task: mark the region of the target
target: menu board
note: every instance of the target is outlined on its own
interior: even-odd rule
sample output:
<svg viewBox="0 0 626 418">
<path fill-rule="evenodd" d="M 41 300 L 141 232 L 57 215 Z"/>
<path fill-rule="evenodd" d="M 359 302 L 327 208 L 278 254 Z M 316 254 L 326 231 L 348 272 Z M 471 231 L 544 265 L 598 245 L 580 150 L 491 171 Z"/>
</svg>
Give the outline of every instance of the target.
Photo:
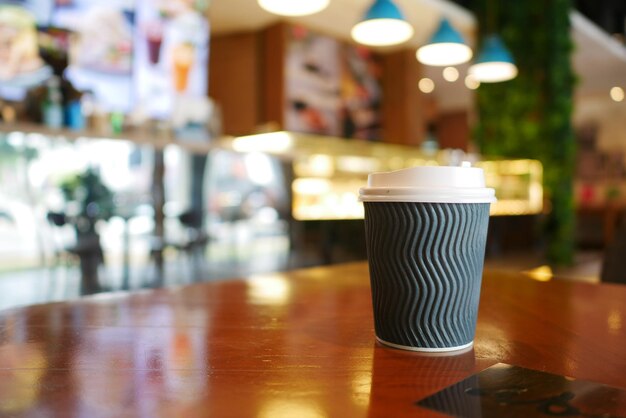
<svg viewBox="0 0 626 418">
<path fill-rule="evenodd" d="M 193 98 L 207 96 L 207 82 L 209 27 L 208 20 L 204 17 L 203 2 L 179 0 L 137 0 L 136 9 L 135 55 L 134 66 L 137 105 L 149 115 L 156 118 L 163 118 L 169 115 L 178 98 L 182 97 Z"/>
<path fill-rule="evenodd" d="M 89 92 L 101 111 L 126 113 L 136 110 L 149 117 L 164 119 L 170 117 L 179 98 L 198 98 L 207 96 L 207 83 L 209 24 L 205 16 L 208 5 L 207 0 L 28 0 L 16 1 L 0 0 L 0 97 L 22 100 L 28 89 L 41 84 L 53 73 L 40 55 L 41 39 L 66 47 L 67 67 L 62 70 L 64 76 L 78 91 Z"/>
<path fill-rule="evenodd" d="M 46 2 L 34 0 L 16 2 L 0 1 L 0 97 L 10 100 L 22 100 L 26 94 L 27 89 L 41 83 L 51 75 L 52 71 L 39 56 L 36 25 L 48 21 L 50 8 L 46 6 Z"/>
<path fill-rule="evenodd" d="M 130 0 L 57 0 L 51 19 L 52 26 L 68 29 L 73 32 L 69 55 L 69 64 L 64 75 L 78 90 L 91 92 L 104 111 L 129 112 L 132 108 L 132 75 L 134 16 L 134 2 Z"/>
</svg>

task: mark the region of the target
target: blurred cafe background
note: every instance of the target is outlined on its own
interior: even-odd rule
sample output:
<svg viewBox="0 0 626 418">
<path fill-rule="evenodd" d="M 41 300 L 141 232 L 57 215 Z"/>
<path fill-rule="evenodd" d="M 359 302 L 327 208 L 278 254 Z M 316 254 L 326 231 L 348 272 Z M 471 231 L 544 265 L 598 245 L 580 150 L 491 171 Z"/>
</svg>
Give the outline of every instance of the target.
<svg viewBox="0 0 626 418">
<path fill-rule="evenodd" d="M 618 0 L 568 0 L 509 2 L 494 0 L 107 0 L 0 0 L 0 308 L 75 298 L 86 294 L 158 287 L 364 259 L 363 208 L 356 198 L 369 173 L 420 165 L 459 165 L 466 160 L 483 169 L 499 200 L 492 208 L 486 258 L 486 268 L 524 271 L 537 280 L 551 280 L 553 275 L 592 282 L 619 280 L 620 254 L 626 251 L 626 226 L 621 222 L 626 200 L 626 103 L 625 3 Z"/>
</svg>

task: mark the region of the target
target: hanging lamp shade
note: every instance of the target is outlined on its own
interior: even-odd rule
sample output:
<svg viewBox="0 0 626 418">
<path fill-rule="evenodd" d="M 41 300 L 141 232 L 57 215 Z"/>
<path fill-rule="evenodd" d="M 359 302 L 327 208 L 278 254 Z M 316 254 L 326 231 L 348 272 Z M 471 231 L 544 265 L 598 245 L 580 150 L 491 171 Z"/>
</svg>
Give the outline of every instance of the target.
<svg viewBox="0 0 626 418">
<path fill-rule="evenodd" d="M 416 53 L 417 59 L 423 64 L 435 66 L 451 66 L 461 64 L 469 61 L 472 57 L 473 53 L 471 49 L 465 42 L 460 33 L 456 31 L 447 19 L 442 18 L 439 26 L 427 44 L 419 48 Z"/>
<path fill-rule="evenodd" d="M 365 14 L 362 20 L 353 27 L 351 33 L 353 39 L 358 43 L 371 46 L 388 46 L 403 43 L 412 37 L 414 32 L 413 28 L 405 19 L 402 13 L 395 3 L 391 0 L 375 0 Z"/>
<path fill-rule="evenodd" d="M 319 12 L 327 7 L 330 1 L 331 0 L 258 0 L 258 4 L 265 10 L 271 13 L 283 16 L 301 16 L 313 14 Z"/>
<path fill-rule="evenodd" d="M 470 66 L 468 72 L 477 80 L 481 82 L 500 82 L 512 79 L 517 76 L 518 70 L 515 64 L 512 56 L 498 35 L 489 35 L 484 38 L 482 48 L 474 64 Z"/>
</svg>

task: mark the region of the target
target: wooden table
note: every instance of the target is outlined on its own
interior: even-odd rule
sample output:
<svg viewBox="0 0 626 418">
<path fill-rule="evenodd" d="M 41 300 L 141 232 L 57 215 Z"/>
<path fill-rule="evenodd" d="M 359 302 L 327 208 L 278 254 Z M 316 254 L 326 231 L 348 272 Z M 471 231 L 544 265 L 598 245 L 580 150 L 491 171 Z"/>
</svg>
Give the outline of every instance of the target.
<svg viewBox="0 0 626 418">
<path fill-rule="evenodd" d="M 542 284 L 522 275 L 489 272 L 485 273 L 475 348 L 461 355 L 436 357 L 381 347 L 374 339 L 367 264 L 357 263 L 254 276 L 250 278 L 128 294 L 101 295 L 73 302 L 51 304 L 0 312 L 0 417 L 317 417 L 400 417 L 433 416 L 433 412 L 419 408 L 414 402 L 493 364 L 503 362 L 626 388 L 626 288 L 618 285 L 594 285 L 555 280 Z"/>
</svg>

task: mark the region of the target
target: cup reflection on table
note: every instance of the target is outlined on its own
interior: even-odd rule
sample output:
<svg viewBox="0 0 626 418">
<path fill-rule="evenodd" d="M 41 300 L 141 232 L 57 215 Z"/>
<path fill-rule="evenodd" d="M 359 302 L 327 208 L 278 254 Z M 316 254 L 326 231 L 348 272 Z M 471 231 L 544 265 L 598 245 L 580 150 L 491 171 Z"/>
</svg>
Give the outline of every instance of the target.
<svg viewBox="0 0 626 418">
<path fill-rule="evenodd" d="M 386 349 L 382 346 L 376 346 L 374 350 L 371 394 L 369 416 L 373 417 L 384 416 L 394 416 L 394 412 L 401 416 L 401 411 L 389 411 L 389 405 L 403 405 L 407 408 L 414 411 L 419 401 L 475 373 L 475 354 L 472 347 L 452 353 L 415 353 L 407 351 Z M 463 393 L 451 394 L 448 399 L 440 400 L 444 403 L 448 402 L 455 405 L 462 405 L 465 411 L 481 411 L 480 399 L 468 397 Z"/>
</svg>

